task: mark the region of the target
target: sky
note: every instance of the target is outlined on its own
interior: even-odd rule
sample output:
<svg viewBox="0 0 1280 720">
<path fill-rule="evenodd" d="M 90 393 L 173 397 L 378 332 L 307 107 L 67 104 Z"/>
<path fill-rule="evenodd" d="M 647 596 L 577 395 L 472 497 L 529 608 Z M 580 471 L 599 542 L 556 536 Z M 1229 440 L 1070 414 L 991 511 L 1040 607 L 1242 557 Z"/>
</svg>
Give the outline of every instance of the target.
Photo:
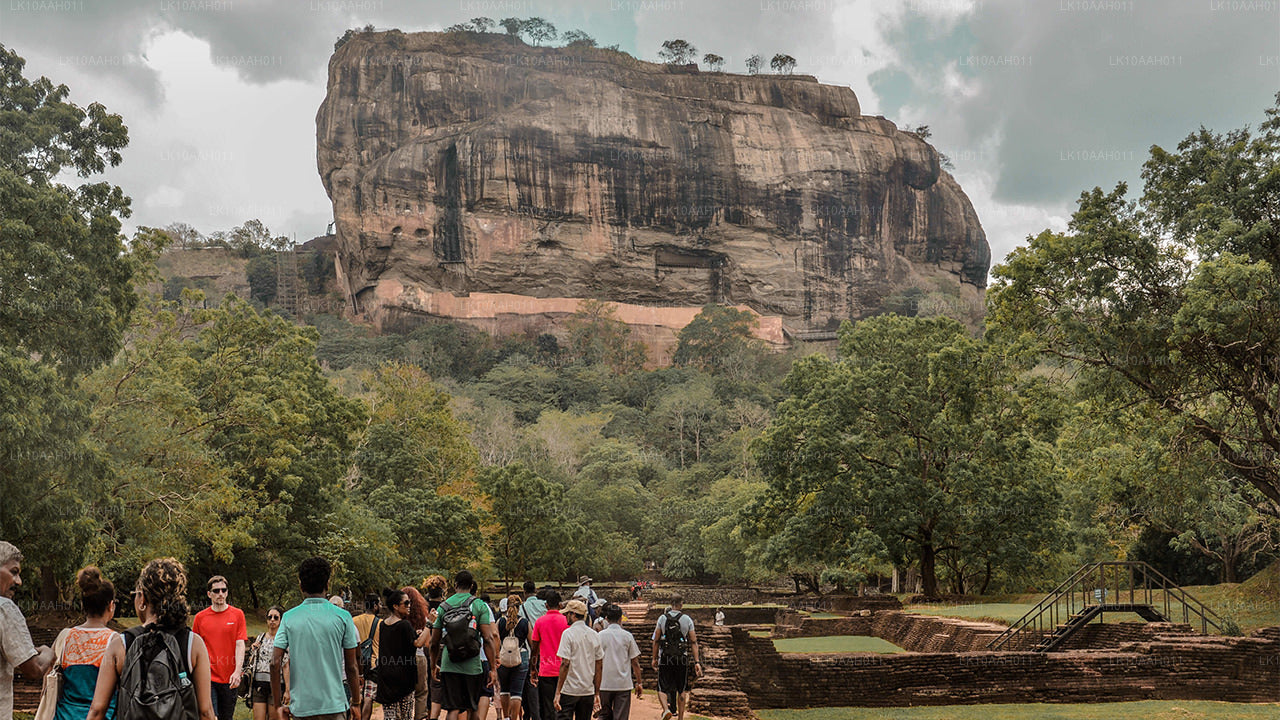
<svg viewBox="0 0 1280 720">
<path fill-rule="evenodd" d="M 122 164 L 105 175 L 134 199 L 126 229 L 185 222 L 208 234 L 255 218 L 300 242 L 324 233 L 332 214 L 315 166 L 315 114 L 325 94 L 327 64 L 335 39 L 352 27 L 433 31 L 475 17 L 545 17 L 562 30 L 581 29 L 642 59 L 655 61 L 663 40 L 679 38 L 726 58 L 725 70 L 742 72 L 746 56 L 786 53 L 798 60 L 794 71 L 855 90 L 865 115 L 882 115 L 901 127 L 927 124 L 936 147 L 953 161 L 953 173 L 973 202 L 997 261 L 1043 229 L 1064 230 L 1081 191 L 1126 181 L 1135 197 L 1141 190 L 1141 166 L 1153 144 L 1170 149 L 1201 125 L 1220 132 L 1259 124 L 1280 90 L 1280 0 L 278 0 L 0 0 L 0 43 L 27 59 L 27 78 L 42 75 L 71 87 L 71 100 L 83 106 L 96 101 L 123 117 L 131 135 Z"/>
</svg>

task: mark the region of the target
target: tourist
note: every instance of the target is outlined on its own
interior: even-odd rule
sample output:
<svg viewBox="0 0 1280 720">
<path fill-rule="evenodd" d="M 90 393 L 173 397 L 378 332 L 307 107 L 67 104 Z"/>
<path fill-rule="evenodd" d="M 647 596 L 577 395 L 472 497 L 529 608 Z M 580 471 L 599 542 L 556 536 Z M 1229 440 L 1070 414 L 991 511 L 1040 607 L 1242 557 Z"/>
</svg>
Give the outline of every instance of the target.
<svg viewBox="0 0 1280 720">
<path fill-rule="evenodd" d="M 429 630 L 434 624 L 438 615 L 438 608 L 444 598 L 444 592 L 447 587 L 447 581 L 442 575 L 432 575 L 425 579 L 422 585 L 426 593 L 426 598 L 428 606 L 427 625 L 428 629 L 427 635 L 429 640 L 430 634 Z M 429 669 L 428 676 L 428 696 L 430 701 L 429 720 L 438 720 L 443 710 L 443 686 L 435 670 L 434 659 L 429 651 L 427 657 Z"/>
<path fill-rule="evenodd" d="M 629 720 L 630 706 L 630 694 L 634 690 L 637 698 L 642 697 L 640 650 L 633 634 L 622 626 L 622 608 L 616 604 L 607 604 L 601 613 L 607 622 L 607 627 L 598 634 L 603 653 L 599 694 L 602 720 Z"/>
<path fill-rule="evenodd" d="M 488 658 L 482 652 L 482 674 L 485 679 L 485 685 L 477 702 L 477 713 L 480 718 L 487 718 L 489 709 L 491 704 L 496 705 L 501 715 L 501 704 L 498 698 L 498 685 L 496 681 L 496 672 L 491 672 L 491 668 L 496 671 L 497 665 L 490 663 Z M 479 588 L 478 584 L 473 579 L 471 593 L 479 596 L 481 601 L 489 608 L 491 618 L 497 617 L 488 594 L 479 595 Z M 496 644 L 496 623 L 494 630 Z"/>
<path fill-rule="evenodd" d="M 722 608 L 717 607 L 714 618 L 714 624 L 717 626 L 724 626 L 725 624 L 726 616 Z"/>
<path fill-rule="evenodd" d="M 414 720 L 424 720 L 429 713 L 431 704 L 429 679 L 430 673 L 430 666 L 425 650 L 430 638 L 428 623 L 429 606 L 427 601 L 417 589 L 407 585 L 402 590 L 410 600 L 410 610 L 407 620 L 414 629 L 415 637 L 415 654 L 416 680 L 414 688 Z"/>
<path fill-rule="evenodd" d="M 683 602 L 681 596 L 674 596 L 670 607 L 658 618 L 652 640 L 652 667 L 658 674 L 658 690 L 660 701 L 665 708 L 662 720 L 668 720 L 674 716 L 681 720 L 685 717 L 688 693 L 690 689 L 690 660 L 697 678 L 702 675 L 696 632 L 692 618 L 682 612 Z"/>
<path fill-rule="evenodd" d="M 341 595 L 334 595 L 329 598 L 329 602 L 335 606 L 341 609 L 345 609 L 346 605 L 345 601 Z"/>
<path fill-rule="evenodd" d="M 23 557 L 17 547 L 5 541 L 0 541 L 0 718 L 12 717 L 13 693 L 13 674 L 16 669 L 29 679 L 39 679 L 49 670 L 55 659 L 52 649 L 46 646 L 34 647 L 23 613 L 13 601 L 14 589 L 21 584 L 20 567 Z"/>
<path fill-rule="evenodd" d="M 344 720 L 351 707 L 359 707 L 362 690 L 357 654 L 358 638 L 352 616 L 325 600 L 332 568 L 325 558 L 313 557 L 301 562 L 298 568 L 299 587 L 305 598 L 301 604 L 284 613 L 274 644 L 271 672 L 272 695 L 278 708 L 279 720 L 288 720 L 289 716 L 322 720 Z M 286 650 L 290 656 L 290 702 L 285 706 L 282 699 L 283 661 Z"/>
<path fill-rule="evenodd" d="M 250 662 L 245 672 L 251 673 L 250 699 L 254 720 L 274 720 L 278 709 L 274 704 L 271 689 L 270 668 L 273 655 L 275 640 L 284 612 L 283 606 L 273 605 L 267 612 L 267 630 L 256 637 L 250 648 Z M 285 663 L 285 689 L 283 701 L 286 706 L 289 702 L 288 683 L 288 657 L 286 652 Z"/>
<path fill-rule="evenodd" d="M 520 607 L 520 617 L 527 622 L 531 636 L 532 630 L 538 619 L 545 615 L 547 608 L 545 601 L 538 596 L 535 584 L 531 581 L 524 581 L 523 588 L 525 598 Z M 532 670 L 534 665 L 534 659 L 531 651 L 530 672 L 526 673 L 525 686 L 523 690 L 521 706 L 525 720 L 541 720 L 540 698 L 536 684 L 537 676 Z"/>
<path fill-rule="evenodd" d="M 378 613 L 380 606 L 379 596 L 375 593 L 367 593 L 364 599 L 364 612 L 352 619 L 357 631 L 359 669 L 364 682 L 363 697 L 358 720 L 370 720 L 377 688 L 376 668 L 378 644 L 378 636 L 375 631 L 380 624 Z"/>
<path fill-rule="evenodd" d="M 116 704 L 116 717 L 132 718 L 144 696 L 152 697 L 159 692 L 176 692 L 183 718 L 198 716 L 203 720 L 215 720 L 211 694 L 211 662 L 209 652 L 203 639 L 187 627 L 188 609 L 186 596 L 187 578 L 185 568 L 174 558 L 152 559 L 142 570 L 134 594 L 134 606 L 141 624 L 116 635 L 108 642 L 87 720 L 105 720 L 112 703 Z M 166 673 L 151 672 L 144 675 L 139 683 L 120 677 L 127 662 L 140 662 L 139 655 L 159 646 L 159 651 L 150 662 L 164 662 L 186 674 L 177 687 L 167 681 L 173 676 Z M 177 650 L 178 657 L 173 657 L 170 648 Z"/>
<path fill-rule="evenodd" d="M 539 717 L 543 720 L 553 720 L 556 716 L 555 702 L 556 696 L 556 685 L 561 662 L 557 654 L 562 634 L 569 626 L 566 619 L 559 610 L 560 598 L 558 591 L 551 589 L 546 589 L 543 596 L 547 609 L 546 613 L 536 621 L 530 636 L 531 648 L 531 659 L 534 665 L 530 672 L 535 675 L 534 684 L 538 686 L 539 704 Z"/>
<path fill-rule="evenodd" d="M 386 620 L 381 623 L 379 631 L 379 654 L 376 701 L 382 705 L 384 720 L 413 720 L 414 708 L 414 692 L 417 680 L 416 644 L 417 636 L 408 619 L 412 604 L 407 594 L 400 590 L 391 589 L 383 592 L 384 603 L 390 612 Z"/>
<path fill-rule="evenodd" d="M 455 577 L 455 593 L 438 606 L 430 641 L 434 675 L 439 677 L 443 686 L 443 708 L 447 713 L 448 720 L 457 720 L 464 711 L 468 720 L 479 720 L 479 702 L 485 683 L 482 655 L 489 661 L 490 669 L 496 666 L 496 635 L 489 607 L 473 595 L 474 579 L 470 571 L 462 570 Z M 489 683 L 496 686 L 496 672 L 490 671 Z"/>
<path fill-rule="evenodd" d="M 579 577 L 579 586 L 572 597 L 582 599 L 589 612 L 589 620 L 594 620 L 597 612 L 593 609 L 598 598 L 592 587 L 593 579 L 585 574 Z"/>
<path fill-rule="evenodd" d="M 603 614 L 603 610 L 608 603 L 602 598 L 598 598 L 593 605 L 590 611 L 596 618 L 591 624 L 592 629 L 598 632 L 602 631 L 608 624 Z"/>
<path fill-rule="evenodd" d="M 521 617 L 522 601 L 519 595 L 513 594 L 507 597 L 507 611 L 498 621 L 498 633 L 500 644 L 498 674 L 500 707 L 502 715 L 513 720 L 521 720 L 523 713 L 522 703 L 530 666 L 530 652 L 528 642 L 531 631 L 530 624 L 526 618 Z"/>
<path fill-rule="evenodd" d="M 566 620 L 571 625 L 562 633 L 556 654 L 561 660 L 555 692 L 555 708 L 557 712 L 557 720 L 590 720 L 596 698 L 600 693 L 603 652 L 598 634 L 585 623 L 589 611 L 583 602 L 575 598 L 566 604 L 563 613 Z"/>
<path fill-rule="evenodd" d="M 204 640 L 210 655 L 213 706 L 218 720 L 232 720 L 236 701 L 236 692 L 240 682 L 247 636 L 245 618 L 243 612 L 229 603 L 229 585 L 225 577 L 216 575 L 209 580 L 207 592 L 211 605 L 196 615 L 191 629 Z"/>
<path fill-rule="evenodd" d="M 84 624 L 64 630 L 55 645 L 58 650 L 58 664 L 62 678 L 60 694 L 56 701 L 55 720 L 84 720 L 87 716 L 95 693 L 100 667 L 105 657 L 108 645 L 117 633 L 106 626 L 115 616 L 115 588 L 111 582 L 103 578 L 97 566 L 87 566 L 77 573 L 77 584 L 80 590 L 86 618 Z M 113 696 L 106 712 L 106 719 L 111 720 L 115 716 L 116 704 Z"/>
</svg>

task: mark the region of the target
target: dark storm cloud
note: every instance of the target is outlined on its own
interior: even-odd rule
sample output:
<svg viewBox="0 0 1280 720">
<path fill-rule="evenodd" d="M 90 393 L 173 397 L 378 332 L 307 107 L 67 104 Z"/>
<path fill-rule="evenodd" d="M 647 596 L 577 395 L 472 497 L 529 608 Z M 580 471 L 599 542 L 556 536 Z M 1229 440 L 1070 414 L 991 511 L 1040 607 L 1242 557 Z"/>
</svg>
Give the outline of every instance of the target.
<svg viewBox="0 0 1280 720">
<path fill-rule="evenodd" d="M 980 2 L 955 26 L 923 28 L 919 13 L 900 14 L 888 29 L 887 44 L 899 48 L 900 63 L 880 76 L 885 96 L 909 86 L 903 103 L 921 108 L 924 115 L 957 124 L 966 145 L 977 148 L 995 132 L 996 201 L 1019 203 L 1061 202 L 1096 184 L 1108 186 L 1121 179 L 1134 180 L 1152 144 L 1170 146 L 1201 125 L 1223 131 L 1259 121 L 1280 84 L 1280 3 L 1273 0 L 1177 0 L 1170 2 L 1091 0 L 1048 0 L 1044 2 Z"/>
</svg>

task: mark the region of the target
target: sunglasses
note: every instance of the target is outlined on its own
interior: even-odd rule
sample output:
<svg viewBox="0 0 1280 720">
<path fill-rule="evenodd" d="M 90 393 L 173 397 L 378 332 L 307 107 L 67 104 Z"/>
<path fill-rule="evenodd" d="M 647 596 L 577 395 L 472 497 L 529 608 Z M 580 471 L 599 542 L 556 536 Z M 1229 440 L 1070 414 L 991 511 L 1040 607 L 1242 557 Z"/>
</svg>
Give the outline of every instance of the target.
<svg viewBox="0 0 1280 720">
<path fill-rule="evenodd" d="M 278 621 L 280 620 L 280 616 L 276 615 L 268 615 L 267 618 L 268 621 Z"/>
<path fill-rule="evenodd" d="M 217 594 L 224 594 L 228 593 L 228 588 L 222 587 L 224 588 L 213 588 L 210 592 Z"/>
</svg>

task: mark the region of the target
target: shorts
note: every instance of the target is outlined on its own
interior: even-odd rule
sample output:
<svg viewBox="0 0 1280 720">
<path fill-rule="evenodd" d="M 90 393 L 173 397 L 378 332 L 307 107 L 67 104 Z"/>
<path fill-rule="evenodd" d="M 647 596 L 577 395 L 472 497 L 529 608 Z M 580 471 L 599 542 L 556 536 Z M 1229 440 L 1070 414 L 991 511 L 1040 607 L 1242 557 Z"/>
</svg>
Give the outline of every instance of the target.
<svg viewBox="0 0 1280 720">
<path fill-rule="evenodd" d="M 528 677 L 528 662 L 515 667 L 498 666 L 499 693 L 517 699 L 521 699 L 525 683 Z"/>
<path fill-rule="evenodd" d="M 256 680 L 252 681 L 250 689 L 250 698 L 251 704 L 271 704 L 272 700 L 272 693 L 270 681 Z"/>
<path fill-rule="evenodd" d="M 363 692 L 362 703 L 372 701 L 376 697 L 377 691 L 377 681 L 375 675 L 371 680 L 369 675 L 364 678 L 364 688 Z"/>
<path fill-rule="evenodd" d="M 477 710 L 479 698 L 483 695 L 485 680 L 483 675 L 467 675 L 451 672 L 441 672 L 441 680 L 443 688 L 442 703 L 443 710 Z"/>
<path fill-rule="evenodd" d="M 658 690 L 668 695 L 688 692 L 691 664 L 685 663 L 674 663 L 670 664 L 660 664 L 658 672 Z"/>
</svg>

